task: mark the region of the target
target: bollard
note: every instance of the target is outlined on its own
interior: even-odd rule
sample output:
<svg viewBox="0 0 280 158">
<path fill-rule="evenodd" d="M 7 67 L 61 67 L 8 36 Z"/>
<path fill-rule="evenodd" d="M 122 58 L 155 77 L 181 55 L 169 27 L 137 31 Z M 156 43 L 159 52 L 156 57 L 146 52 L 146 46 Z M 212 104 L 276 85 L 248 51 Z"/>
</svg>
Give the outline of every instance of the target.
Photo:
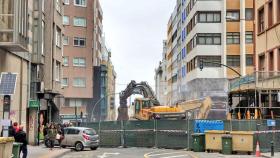
<svg viewBox="0 0 280 158">
<path fill-rule="evenodd" d="M 275 142 L 271 141 L 271 157 L 274 157 L 274 143 Z"/>
</svg>

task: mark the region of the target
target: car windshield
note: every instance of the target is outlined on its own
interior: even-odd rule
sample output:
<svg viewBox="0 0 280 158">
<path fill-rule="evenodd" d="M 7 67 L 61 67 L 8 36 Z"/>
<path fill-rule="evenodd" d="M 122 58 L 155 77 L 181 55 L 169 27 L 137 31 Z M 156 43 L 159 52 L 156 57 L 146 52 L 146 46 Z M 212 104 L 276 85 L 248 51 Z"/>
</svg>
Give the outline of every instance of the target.
<svg viewBox="0 0 280 158">
<path fill-rule="evenodd" d="M 95 135 L 96 133 L 96 131 L 92 129 L 88 129 L 84 130 L 84 133 L 88 135 Z"/>
</svg>

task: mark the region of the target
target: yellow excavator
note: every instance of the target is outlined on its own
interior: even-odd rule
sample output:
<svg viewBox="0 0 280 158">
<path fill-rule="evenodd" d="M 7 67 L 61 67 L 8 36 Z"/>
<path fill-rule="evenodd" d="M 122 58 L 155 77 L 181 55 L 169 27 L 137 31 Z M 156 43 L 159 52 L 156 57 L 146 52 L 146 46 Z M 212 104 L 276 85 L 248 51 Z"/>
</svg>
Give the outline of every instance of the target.
<svg viewBox="0 0 280 158">
<path fill-rule="evenodd" d="M 186 117 L 185 113 L 180 107 L 176 106 L 168 106 L 160 105 L 159 101 L 157 100 L 151 87 L 145 82 L 136 83 L 135 81 L 131 81 L 128 85 L 127 88 L 120 93 L 120 106 L 118 109 L 118 120 L 128 120 L 129 118 L 128 113 L 127 102 L 127 98 L 134 94 L 139 94 L 143 96 L 145 98 L 139 98 L 135 99 L 134 104 L 134 111 L 133 118 L 140 120 L 162 119 L 183 119 Z"/>
<path fill-rule="evenodd" d="M 136 98 L 134 102 L 134 118 L 140 120 L 146 120 L 159 119 L 178 120 L 185 119 L 186 117 L 186 113 L 178 106 L 166 106 L 160 105 L 154 106 L 152 102 L 149 98 Z"/>
</svg>

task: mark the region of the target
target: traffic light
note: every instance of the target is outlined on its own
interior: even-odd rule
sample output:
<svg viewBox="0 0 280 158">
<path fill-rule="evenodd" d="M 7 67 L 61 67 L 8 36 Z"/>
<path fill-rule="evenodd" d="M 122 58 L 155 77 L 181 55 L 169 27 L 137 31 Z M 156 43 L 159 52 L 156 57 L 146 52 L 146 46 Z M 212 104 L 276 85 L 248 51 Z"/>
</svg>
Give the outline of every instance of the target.
<svg viewBox="0 0 280 158">
<path fill-rule="evenodd" d="M 203 68 L 203 59 L 200 59 L 200 63 L 199 65 L 201 72 Z"/>
<path fill-rule="evenodd" d="M 231 106 L 233 105 L 232 94 L 229 94 L 228 97 L 228 105 Z"/>
</svg>

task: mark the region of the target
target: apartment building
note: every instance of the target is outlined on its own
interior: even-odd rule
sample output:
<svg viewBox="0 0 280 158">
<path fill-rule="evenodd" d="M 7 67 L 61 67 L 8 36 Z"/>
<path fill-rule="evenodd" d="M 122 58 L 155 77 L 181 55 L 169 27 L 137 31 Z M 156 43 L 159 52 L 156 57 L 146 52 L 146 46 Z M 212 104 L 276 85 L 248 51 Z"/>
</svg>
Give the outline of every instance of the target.
<svg viewBox="0 0 280 158">
<path fill-rule="evenodd" d="M 4 78 L 3 76 L 9 73 L 13 74 L 16 78 L 15 82 L 11 82 L 10 85 L 15 84 L 14 89 L 11 89 L 12 93 L 6 94 L 8 93 L 3 92 L 4 87 L 0 85 L 0 92 L 1 90 L 0 99 L 0 120 L 5 119 L 9 119 L 14 122 L 18 122 L 26 127 L 27 125 L 27 116 L 29 96 L 29 75 L 30 48 L 30 44 L 28 40 L 28 36 L 30 32 L 28 25 L 29 18 L 27 15 L 28 5 L 27 7 L 28 1 L 24 0 L 13 1 L 7 0 L 2 0 L 0 3 L 0 73 L 2 80 Z M 0 129 L 2 132 L 2 124 Z"/>
<path fill-rule="evenodd" d="M 98 0 L 77 0 L 73 1 L 69 0 L 64 0 L 64 11 L 63 20 L 64 30 L 63 43 L 64 47 L 63 54 L 63 77 L 62 81 L 65 100 L 64 106 L 73 108 L 78 107 L 86 107 L 88 116 L 90 118 L 93 108 L 94 103 L 93 98 L 93 88 L 95 83 L 94 78 L 94 66 L 100 66 L 101 61 L 102 23 L 102 12 L 101 7 Z M 75 118 L 75 113 L 72 113 L 73 117 Z M 77 114 L 80 114 L 80 111 L 76 111 Z M 63 113 L 60 115 L 64 115 Z"/>
<path fill-rule="evenodd" d="M 256 67 L 257 71 L 274 72 L 280 71 L 280 15 L 280 1 L 278 0 L 259 0 L 255 2 L 255 11 L 256 23 L 255 28 L 256 32 L 255 36 L 256 40 Z"/>
<path fill-rule="evenodd" d="M 17 74 L 16 86 L 14 95 L 11 95 L 11 105 L 8 117 L 14 122 L 18 122 L 26 127 L 29 143 L 34 144 L 38 142 L 38 120 L 40 120 L 40 127 L 41 127 L 48 122 L 59 120 L 59 108 L 61 101 L 61 90 L 60 81 L 61 81 L 62 43 L 61 38 L 63 30 L 62 25 L 62 18 L 63 8 L 62 1 L 58 0 L 42 1 L 25 0 L 13 1 L 5 0 L 0 3 L 1 9 L 0 13 L 1 19 L 0 26 L 0 44 L 1 51 L 0 60 L 0 72 L 8 72 Z"/>
<path fill-rule="evenodd" d="M 254 64 L 253 60 L 254 52 L 254 29 L 253 25 L 254 15 L 254 0 L 249 0 L 183 0 L 178 1 L 168 23 L 167 38 L 167 69 L 168 91 L 168 104 L 174 104 L 186 101 L 201 99 L 208 96 L 224 105 L 222 108 L 225 108 L 228 89 L 228 80 L 234 78 L 239 77 L 239 75 L 221 64 L 229 66 L 243 76 L 254 72 Z M 199 64 L 201 60 L 204 60 L 203 69 L 200 71 Z"/>
</svg>

